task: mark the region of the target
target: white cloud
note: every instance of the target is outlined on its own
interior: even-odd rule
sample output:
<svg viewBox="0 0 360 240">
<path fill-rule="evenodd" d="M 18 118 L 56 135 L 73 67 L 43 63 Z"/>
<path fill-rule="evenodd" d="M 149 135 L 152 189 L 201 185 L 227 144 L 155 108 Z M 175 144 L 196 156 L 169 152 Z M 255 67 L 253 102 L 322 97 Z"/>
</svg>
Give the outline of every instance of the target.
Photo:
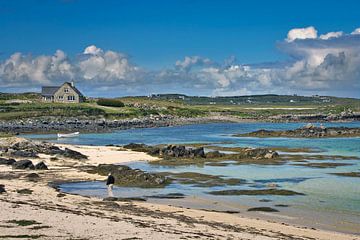
<svg viewBox="0 0 360 240">
<path fill-rule="evenodd" d="M 91 45 L 87 47 L 86 47 L 84 51 L 82 52 L 85 54 L 90 54 L 94 55 L 101 54 L 103 52 L 101 48 L 97 48 L 95 45 Z"/>
<path fill-rule="evenodd" d="M 360 34 L 360 28 L 355 29 L 351 34 L 353 35 L 357 35 Z"/>
<path fill-rule="evenodd" d="M 131 63 L 129 59 L 125 54 L 109 50 L 103 50 L 93 45 L 86 47 L 84 51 L 73 59 L 69 59 L 63 51 L 58 50 L 52 55 L 31 56 L 16 52 L 7 59 L 0 63 L 0 90 L 5 87 L 20 87 L 24 88 L 51 84 L 57 84 L 74 78 L 77 83 L 88 88 L 91 93 L 102 92 L 107 93 L 112 91 L 116 93 L 143 94 L 163 92 L 177 92 L 214 95 L 229 95 L 259 93 L 283 93 L 307 91 L 328 91 L 333 90 L 346 92 L 351 91 L 360 91 L 360 38 L 352 34 L 345 34 L 341 32 L 331 32 L 318 36 L 315 27 L 300 29 L 294 29 L 290 31 L 286 40 L 278 44 L 279 49 L 289 56 L 289 61 L 279 63 L 246 65 L 237 63 L 234 57 L 221 63 L 217 63 L 208 58 L 197 56 L 187 56 L 183 59 L 176 62 L 174 67 L 156 71 L 146 71 Z"/>
<path fill-rule="evenodd" d="M 177 60 L 175 66 L 178 68 L 187 71 L 191 70 L 192 67 L 201 66 L 210 65 L 211 63 L 210 59 L 206 58 L 203 58 L 199 56 L 186 56 L 183 61 Z"/>
<path fill-rule="evenodd" d="M 295 28 L 291 30 L 288 32 L 286 41 L 291 42 L 295 41 L 297 39 L 316 39 L 317 37 L 317 30 L 312 26 L 305 28 Z"/>
<path fill-rule="evenodd" d="M 331 32 L 324 34 L 320 35 L 320 39 L 327 40 L 331 38 L 337 38 L 342 36 L 343 34 L 343 32 L 341 31 L 337 31 L 339 32 Z"/>
</svg>

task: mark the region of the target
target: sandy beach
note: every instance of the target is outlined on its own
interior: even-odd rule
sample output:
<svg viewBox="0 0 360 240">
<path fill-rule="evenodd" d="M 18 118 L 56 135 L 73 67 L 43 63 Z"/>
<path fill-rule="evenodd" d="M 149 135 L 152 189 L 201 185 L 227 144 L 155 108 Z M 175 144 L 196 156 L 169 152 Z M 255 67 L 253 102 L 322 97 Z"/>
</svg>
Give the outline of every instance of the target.
<svg viewBox="0 0 360 240">
<path fill-rule="evenodd" d="M 14 170 L 9 166 L 0 165 L 0 184 L 5 185 L 6 193 L 0 194 L 0 239 L 13 239 L 17 238 L 28 239 L 166 239 L 285 239 L 315 239 L 350 240 L 360 239 L 360 236 L 290 225 L 286 223 L 270 221 L 225 213 L 212 212 L 137 201 L 103 201 L 103 199 L 62 193 L 49 185 L 49 183 L 65 181 L 81 181 L 104 180 L 104 176 L 87 173 L 81 170 L 80 166 L 97 165 L 103 163 L 113 164 L 134 161 L 151 161 L 155 158 L 144 153 L 126 150 L 118 147 L 57 145 L 62 148 L 67 147 L 88 156 L 88 160 L 77 160 L 62 158 L 55 161 L 49 155 L 41 154 L 39 159 L 34 159 L 33 163 L 44 161 L 49 169 L 44 171 L 24 170 Z M 36 182 L 25 176 L 33 172 L 37 173 L 40 177 Z M 32 190 L 31 194 L 18 193 L 22 189 Z M 31 224 L 19 224 L 20 220 L 34 221 Z"/>
</svg>

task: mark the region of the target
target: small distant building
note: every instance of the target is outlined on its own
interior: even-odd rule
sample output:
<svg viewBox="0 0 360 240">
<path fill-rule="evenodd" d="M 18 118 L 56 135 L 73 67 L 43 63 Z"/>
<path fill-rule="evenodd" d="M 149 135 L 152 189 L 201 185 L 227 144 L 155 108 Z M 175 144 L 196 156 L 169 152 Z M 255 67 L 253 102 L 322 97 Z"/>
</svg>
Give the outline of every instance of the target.
<svg viewBox="0 0 360 240">
<path fill-rule="evenodd" d="M 43 86 L 41 96 L 42 94 L 42 100 L 45 102 L 49 102 L 68 103 L 79 103 L 84 101 L 85 99 L 84 95 L 75 87 L 73 82 L 66 82 L 60 86 Z"/>
</svg>

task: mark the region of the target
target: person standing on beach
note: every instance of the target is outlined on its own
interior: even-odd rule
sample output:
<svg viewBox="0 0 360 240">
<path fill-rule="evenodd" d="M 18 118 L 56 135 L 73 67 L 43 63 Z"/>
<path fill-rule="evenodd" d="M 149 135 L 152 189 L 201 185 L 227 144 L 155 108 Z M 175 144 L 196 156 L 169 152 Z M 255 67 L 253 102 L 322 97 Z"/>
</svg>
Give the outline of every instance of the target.
<svg viewBox="0 0 360 240">
<path fill-rule="evenodd" d="M 109 197 L 113 197 L 113 186 L 115 182 L 115 178 L 113 177 L 111 171 L 108 175 L 107 181 L 106 184 L 108 188 L 108 193 Z"/>
</svg>

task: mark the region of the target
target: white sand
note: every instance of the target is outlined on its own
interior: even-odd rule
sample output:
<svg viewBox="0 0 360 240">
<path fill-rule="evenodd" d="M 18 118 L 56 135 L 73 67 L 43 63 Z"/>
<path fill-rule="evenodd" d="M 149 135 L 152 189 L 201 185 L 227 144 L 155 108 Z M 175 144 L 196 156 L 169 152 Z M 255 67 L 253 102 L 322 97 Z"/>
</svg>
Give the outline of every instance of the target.
<svg viewBox="0 0 360 240">
<path fill-rule="evenodd" d="M 100 199 L 67 194 L 63 197 L 58 197 L 58 191 L 48 186 L 48 181 L 61 180 L 90 180 L 103 179 L 104 177 L 79 171 L 72 166 L 85 164 L 118 163 L 143 160 L 148 161 L 154 160 L 154 158 L 143 153 L 128 151 L 121 151 L 116 147 L 80 146 L 65 146 L 89 156 L 89 160 L 85 162 L 62 159 L 50 162 L 50 156 L 42 155 L 38 161 L 43 160 L 48 164 L 50 171 L 36 171 L 41 177 L 40 182 L 30 182 L 24 177 L 11 180 L 0 178 L 0 184 L 4 184 L 8 193 L 0 194 L 0 237 L 26 235 L 34 236 L 39 235 L 39 239 L 126 239 L 130 238 L 139 239 L 251 239 L 259 240 L 276 239 L 324 239 L 341 240 L 360 239 L 358 236 L 320 230 L 307 229 L 269 221 L 253 219 L 231 214 L 209 212 L 141 202 L 123 203 L 105 202 Z M 0 166 L 0 176 L 7 174 L 27 174 L 32 171 L 15 171 L 7 166 Z M 18 226 L 8 220 L 36 220 L 40 225 Z M 25 188 L 30 189 L 34 191 L 31 195 L 18 194 L 16 190 Z M 31 229 L 35 226 L 42 227 L 47 226 L 49 228 Z"/>
</svg>

